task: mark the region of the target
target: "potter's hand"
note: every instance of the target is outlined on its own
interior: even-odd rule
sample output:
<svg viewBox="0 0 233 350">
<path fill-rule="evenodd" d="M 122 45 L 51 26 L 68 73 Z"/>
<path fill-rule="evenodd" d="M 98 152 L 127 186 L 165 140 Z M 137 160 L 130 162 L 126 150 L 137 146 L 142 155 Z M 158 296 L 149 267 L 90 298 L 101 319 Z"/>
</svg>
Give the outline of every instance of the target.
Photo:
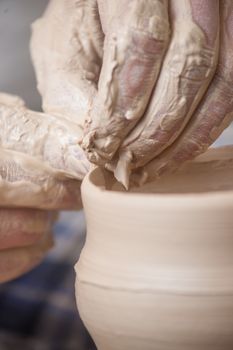
<svg viewBox="0 0 233 350">
<path fill-rule="evenodd" d="M 99 1 L 101 19 L 105 36 L 105 48 L 97 95 L 91 110 L 88 128 L 83 144 L 90 160 L 98 164 L 102 164 L 115 171 L 115 176 L 127 186 L 129 173 L 151 162 L 149 166 L 145 167 L 144 178 L 152 173 L 154 176 L 162 171 L 179 166 L 182 162 L 195 156 L 205 150 L 219 135 L 232 119 L 233 103 L 231 87 L 233 80 L 232 46 L 233 38 L 232 22 L 233 18 L 233 1 L 201 0 L 177 0 L 130 1 L 126 0 L 112 1 Z M 221 30 L 219 41 L 219 17 Z M 218 60 L 219 43 L 220 41 L 220 55 Z"/>
<path fill-rule="evenodd" d="M 10 95 L 0 94 L 0 283 L 13 278 L 28 270 L 38 263 L 52 244 L 50 233 L 56 215 L 49 210 L 77 208 L 81 206 L 80 193 L 80 182 L 87 171 L 89 165 L 82 150 L 77 144 L 79 140 L 79 128 L 71 122 L 26 109 L 22 100 Z"/>
</svg>

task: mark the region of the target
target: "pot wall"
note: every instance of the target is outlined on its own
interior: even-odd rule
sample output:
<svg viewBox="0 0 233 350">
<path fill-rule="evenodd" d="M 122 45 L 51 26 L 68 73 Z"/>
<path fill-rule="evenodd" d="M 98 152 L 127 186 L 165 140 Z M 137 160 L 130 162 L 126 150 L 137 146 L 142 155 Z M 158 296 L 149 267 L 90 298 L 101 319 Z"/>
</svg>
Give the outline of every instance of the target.
<svg viewBox="0 0 233 350">
<path fill-rule="evenodd" d="M 77 267 L 77 282 L 76 287 L 78 306 L 82 319 L 93 338 L 99 350 L 203 350 L 233 350 L 233 196 L 231 191 L 189 194 L 154 194 L 124 193 L 116 191 L 106 190 L 106 174 L 97 169 L 85 179 L 82 190 L 87 223 L 87 240 Z"/>
</svg>

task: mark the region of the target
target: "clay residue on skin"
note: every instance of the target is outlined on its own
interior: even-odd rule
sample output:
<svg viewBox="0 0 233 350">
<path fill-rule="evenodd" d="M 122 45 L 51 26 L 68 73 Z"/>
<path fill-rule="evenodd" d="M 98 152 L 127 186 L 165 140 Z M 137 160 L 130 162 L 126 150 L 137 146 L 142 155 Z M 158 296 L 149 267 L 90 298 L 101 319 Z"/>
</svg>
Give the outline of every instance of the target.
<svg viewBox="0 0 233 350">
<path fill-rule="evenodd" d="M 213 46 L 216 39 L 216 21 L 213 21 L 212 15 L 214 11 L 214 13 L 218 13 L 219 7 L 219 1 L 217 0 L 208 1 L 198 0 L 193 0 L 190 2 L 192 17 L 194 21 L 202 30 L 205 34 L 206 40 L 209 45 Z"/>
<path fill-rule="evenodd" d="M 80 205 L 80 183 L 83 178 L 90 169 L 90 164 L 87 160 L 83 151 L 78 144 L 81 136 L 82 131 L 79 126 L 71 122 L 61 118 L 31 111 L 26 108 L 23 101 L 17 97 L 5 94 L 0 94 L 0 175 L 1 205 L 8 206 L 12 206 L 12 203 L 17 206 L 44 208 L 70 208 L 73 206 Z"/>
<path fill-rule="evenodd" d="M 163 67 L 167 68 L 162 71 L 150 104 L 145 116 L 126 139 L 121 147 L 119 154 L 119 161 L 116 174 L 120 174 L 119 180 L 125 179 L 129 178 L 130 173 L 129 169 L 134 169 L 142 166 L 162 152 L 166 148 L 174 142 L 190 119 L 195 109 L 212 78 L 217 61 L 218 55 L 216 48 L 218 45 L 218 40 L 215 32 L 215 43 L 212 47 L 207 44 L 206 36 L 198 25 L 193 22 L 190 8 L 187 1 L 183 1 L 182 6 L 179 2 L 179 7 L 184 8 L 184 14 L 179 13 L 175 16 L 173 34 L 168 52 L 165 58 Z M 121 158 L 125 153 L 131 152 L 133 161 L 129 164 L 125 164 L 125 168 L 121 168 Z M 123 184 L 128 188 L 128 180 Z"/>
<path fill-rule="evenodd" d="M 41 160 L 46 161 L 53 167 L 65 170 L 76 178 L 81 180 L 88 171 L 89 165 L 83 151 L 79 145 L 79 142 L 82 136 L 82 129 L 77 125 L 71 122 L 61 118 L 36 112 L 26 109 L 21 99 L 17 100 L 9 96 L 0 94 L 0 143 L 1 147 L 10 150 L 14 150 L 18 152 L 26 153 L 27 155 L 34 156 Z"/>
<path fill-rule="evenodd" d="M 162 58 L 168 43 L 168 21 L 166 24 L 166 14 L 167 10 L 165 2 L 132 2 L 132 6 L 125 4 L 128 9 L 127 22 L 134 23 L 129 27 L 124 25 L 124 17 L 122 13 L 121 30 L 126 33 L 119 38 L 114 24 L 119 25 L 117 21 L 106 21 L 104 27 L 106 31 L 105 54 L 97 95 L 91 108 L 91 112 L 85 137 L 82 144 L 90 160 L 98 165 L 105 166 L 109 169 L 115 169 L 115 176 L 127 187 L 131 170 L 142 166 L 155 157 L 175 141 L 187 124 L 212 79 L 216 66 L 218 55 L 218 23 L 214 22 L 215 17 L 217 1 L 212 6 L 208 1 L 208 5 L 203 9 L 207 12 L 214 13 L 210 19 L 217 25 L 209 27 L 210 17 L 205 24 L 198 11 L 199 2 L 195 1 L 183 0 L 178 3 L 174 1 L 171 2 L 172 35 L 170 44 L 161 69 L 160 68 Z M 108 8 L 108 15 L 112 10 L 101 2 L 102 17 L 104 18 L 104 8 Z M 155 91 L 150 95 L 160 69 L 160 74 Z M 147 63 L 141 61 L 141 57 L 148 59 Z M 135 126 L 144 112 L 144 116 L 139 123 Z M 149 108 L 145 111 L 150 99 Z M 122 1 L 118 6 L 122 8 Z M 152 38 L 157 41 L 152 43 Z M 126 159 L 130 160 L 127 165 Z"/>
<path fill-rule="evenodd" d="M 143 167 L 143 169 L 135 169 L 133 172 L 133 177 L 142 172 L 147 174 L 147 178 L 151 179 L 159 177 L 169 172 L 176 170 L 185 162 L 206 151 L 209 146 L 218 138 L 225 128 L 229 126 L 233 119 L 233 105 L 232 92 L 233 70 L 232 57 L 233 51 L 231 27 L 233 15 L 233 3 L 229 1 L 221 3 L 221 20 L 220 43 L 220 49 L 217 68 L 210 85 L 202 100 L 199 104 L 193 115 L 191 120 L 180 137 L 168 148 L 157 157 Z M 214 6 L 214 2 L 209 3 Z"/>
<path fill-rule="evenodd" d="M 69 177 L 65 171 L 55 169 L 34 157 L 18 152 L 0 149 L 0 181 L 1 205 L 5 207 L 22 207 L 48 209 L 64 209 L 77 207 L 81 207 L 80 182 Z"/>
</svg>

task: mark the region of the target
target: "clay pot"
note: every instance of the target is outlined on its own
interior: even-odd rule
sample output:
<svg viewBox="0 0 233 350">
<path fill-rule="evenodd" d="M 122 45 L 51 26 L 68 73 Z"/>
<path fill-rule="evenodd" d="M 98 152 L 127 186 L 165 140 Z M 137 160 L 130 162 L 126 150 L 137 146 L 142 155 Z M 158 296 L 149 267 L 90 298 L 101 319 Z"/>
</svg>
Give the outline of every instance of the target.
<svg viewBox="0 0 233 350">
<path fill-rule="evenodd" d="M 82 188 L 82 192 L 87 224 L 87 236 L 86 243 L 76 268 L 77 274 L 76 292 L 79 311 L 84 322 L 99 350 L 233 350 L 233 147 L 210 151 L 196 161 L 187 165 L 176 174 L 127 192 L 116 182 L 109 173 L 96 169 L 85 178 Z"/>
</svg>

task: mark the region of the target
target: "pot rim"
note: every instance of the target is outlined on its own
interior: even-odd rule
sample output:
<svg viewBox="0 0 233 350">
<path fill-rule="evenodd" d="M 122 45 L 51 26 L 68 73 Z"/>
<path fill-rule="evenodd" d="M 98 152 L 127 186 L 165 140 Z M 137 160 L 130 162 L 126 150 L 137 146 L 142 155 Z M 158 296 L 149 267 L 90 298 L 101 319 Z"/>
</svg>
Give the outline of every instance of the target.
<svg viewBox="0 0 233 350">
<path fill-rule="evenodd" d="M 125 205 L 129 204 L 132 206 L 139 205 L 145 208 L 145 200 L 148 206 L 155 206 L 161 209 L 166 208 L 171 208 L 175 211 L 180 209 L 181 206 L 190 209 L 198 208 L 200 209 L 221 208 L 225 209 L 231 207 L 233 208 L 233 190 L 214 190 L 203 192 L 169 193 L 155 193 L 123 192 L 115 190 L 108 190 L 94 183 L 93 178 L 98 172 L 103 171 L 97 167 L 87 174 L 83 181 L 81 188 L 83 198 L 85 199 L 86 194 L 90 197 L 99 198 L 107 204 L 109 201 L 113 202 L 119 202 Z M 132 203 L 132 198 L 134 199 Z"/>
</svg>

